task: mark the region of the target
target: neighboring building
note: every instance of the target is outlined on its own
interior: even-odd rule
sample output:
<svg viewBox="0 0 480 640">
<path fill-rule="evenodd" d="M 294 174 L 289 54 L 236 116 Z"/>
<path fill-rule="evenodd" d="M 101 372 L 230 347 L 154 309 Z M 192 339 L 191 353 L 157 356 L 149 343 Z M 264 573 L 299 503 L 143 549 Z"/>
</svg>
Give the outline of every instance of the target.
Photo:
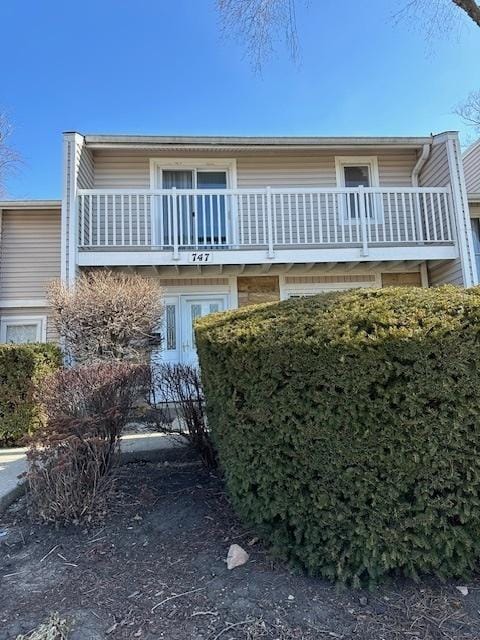
<svg viewBox="0 0 480 640">
<path fill-rule="evenodd" d="M 71 284 L 80 270 L 95 268 L 126 270 L 157 279 L 163 289 L 166 303 L 163 359 L 178 362 L 194 362 L 196 358 L 192 330 L 192 320 L 208 312 L 335 289 L 399 285 L 433 286 L 449 282 L 470 287 L 478 281 L 463 167 L 457 133 L 448 132 L 428 137 L 354 138 L 300 138 L 97 136 L 68 133 L 64 135 L 64 195 L 61 208 L 61 236 L 58 203 L 0 203 L 3 210 L 0 273 L 0 311 L 4 340 L 33 336 L 33 326 L 41 327 L 42 336 L 55 338 L 44 302 L 46 282 L 57 274 Z"/>
<path fill-rule="evenodd" d="M 480 273 L 480 139 L 467 149 L 463 155 L 464 173 L 470 212 L 473 237 L 474 250 L 477 268 L 477 273 Z"/>
<path fill-rule="evenodd" d="M 56 338 L 53 325 L 49 318 L 46 297 L 47 286 L 52 280 L 60 277 L 61 263 L 61 201 L 5 201 L 0 203 L 0 342 L 26 342 L 52 340 Z"/>
</svg>

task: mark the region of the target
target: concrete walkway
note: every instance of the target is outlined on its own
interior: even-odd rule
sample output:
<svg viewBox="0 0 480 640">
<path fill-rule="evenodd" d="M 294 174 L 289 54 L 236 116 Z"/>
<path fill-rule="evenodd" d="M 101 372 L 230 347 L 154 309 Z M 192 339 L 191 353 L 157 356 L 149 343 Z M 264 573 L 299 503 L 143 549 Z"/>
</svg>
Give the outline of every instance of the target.
<svg viewBox="0 0 480 640">
<path fill-rule="evenodd" d="M 120 445 L 121 455 L 121 462 L 167 460 L 170 455 L 174 455 L 181 449 L 186 447 L 185 441 L 177 436 L 158 433 L 144 433 L 140 434 L 129 434 L 122 437 Z M 12 449 L 0 449 L 0 515 L 18 497 L 24 492 L 24 478 L 17 478 L 27 470 L 26 451 L 25 447 Z"/>
</svg>

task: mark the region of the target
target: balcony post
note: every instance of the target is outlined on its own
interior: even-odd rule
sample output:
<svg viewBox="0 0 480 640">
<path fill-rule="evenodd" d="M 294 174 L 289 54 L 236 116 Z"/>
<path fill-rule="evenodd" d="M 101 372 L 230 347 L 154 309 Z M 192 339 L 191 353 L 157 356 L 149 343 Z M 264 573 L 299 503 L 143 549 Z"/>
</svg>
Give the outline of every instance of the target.
<svg viewBox="0 0 480 640">
<path fill-rule="evenodd" d="M 360 223 L 362 239 L 362 243 L 361 256 L 368 256 L 369 252 L 368 248 L 367 225 L 366 217 L 365 198 L 365 193 L 363 185 L 358 186 L 359 192 L 359 211 Z"/>
<path fill-rule="evenodd" d="M 266 213 L 267 215 L 267 226 L 268 248 L 268 258 L 274 258 L 273 235 L 273 230 L 272 207 L 272 202 L 271 187 L 267 186 L 266 189 L 266 199 L 267 209 Z"/>
<path fill-rule="evenodd" d="M 173 229 L 173 259 L 178 261 L 179 257 L 178 240 L 178 203 L 176 191 L 176 187 L 172 187 L 172 207 Z"/>
</svg>

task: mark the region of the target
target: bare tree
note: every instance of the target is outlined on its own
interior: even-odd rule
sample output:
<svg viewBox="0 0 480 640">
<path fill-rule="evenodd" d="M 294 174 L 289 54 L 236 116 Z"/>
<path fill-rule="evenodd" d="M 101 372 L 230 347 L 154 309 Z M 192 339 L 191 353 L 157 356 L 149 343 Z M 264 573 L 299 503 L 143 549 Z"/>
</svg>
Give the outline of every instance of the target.
<svg viewBox="0 0 480 640">
<path fill-rule="evenodd" d="M 296 18 L 296 6 L 299 0 L 217 0 L 223 32 L 229 37 L 232 33 L 245 43 L 247 55 L 250 59 L 255 70 L 260 70 L 265 62 L 271 55 L 278 39 L 286 43 L 293 61 L 298 61 L 299 43 Z M 424 15 L 424 27 L 430 36 L 439 31 L 444 31 L 455 17 L 452 4 L 467 14 L 480 27 L 480 5 L 474 0 L 409 0 L 396 15 L 397 18 L 419 9 Z"/>
<path fill-rule="evenodd" d="M 460 116 L 465 123 L 473 128 L 475 132 L 480 133 L 480 90 L 477 90 L 470 93 L 465 101 L 457 106 L 453 112 Z"/>
<path fill-rule="evenodd" d="M 0 112 L 0 197 L 4 197 L 6 193 L 6 187 L 5 185 L 7 176 L 13 172 L 17 168 L 20 161 L 20 155 L 9 145 L 9 139 L 12 133 L 12 125 L 6 113 Z"/>
<path fill-rule="evenodd" d="M 245 42 L 247 55 L 250 59 L 255 70 L 259 71 L 268 57 L 273 53 L 275 41 L 281 40 L 285 43 L 293 60 L 297 61 L 299 48 L 296 20 L 296 0 L 216 0 L 220 13 L 222 30 L 227 37 L 234 33 L 240 40 Z"/>
</svg>

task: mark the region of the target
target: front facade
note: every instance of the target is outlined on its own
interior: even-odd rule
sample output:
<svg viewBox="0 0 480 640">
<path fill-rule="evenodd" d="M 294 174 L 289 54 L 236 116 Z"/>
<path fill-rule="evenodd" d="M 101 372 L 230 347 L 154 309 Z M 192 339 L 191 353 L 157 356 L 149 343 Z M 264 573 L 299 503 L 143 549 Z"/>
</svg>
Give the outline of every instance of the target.
<svg viewBox="0 0 480 640">
<path fill-rule="evenodd" d="M 44 319 L 43 337 L 54 339 L 46 307 L 32 306 L 45 297 L 44 282 L 56 274 L 72 284 L 80 271 L 98 268 L 135 272 L 159 281 L 165 298 L 164 344 L 161 358 L 173 362 L 196 362 L 192 322 L 201 315 L 228 308 L 339 289 L 401 285 L 432 286 L 448 283 L 469 286 L 477 283 L 474 239 L 470 224 L 467 189 L 457 135 L 449 132 L 424 138 L 205 138 L 125 136 L 84 136 L 73 132 L 64 135 L 64 195 L 61 206 L 46 203 L 41 216 L 8 202 L 3 204 L 0 274 L 0 310 L 4 339 L 33 335 L 35 321 L 26 329 L 27 309 Z M 10 246 L 12 242 L 20 252 L 20 234 L 28 225 L 30 235 L 46 239 L 27 252 L 38 266 L 39 289 L 22 290 L 13 265 L 4 271 L 5 261 L 27 270 Z M 53 249 L 49 250 L 50 262 L 45 258 L 48 246 L 58 249 L 53 266 Z M 8 316 L 18 318 L 18 324 L 8 321 Z"/>
</svg>

